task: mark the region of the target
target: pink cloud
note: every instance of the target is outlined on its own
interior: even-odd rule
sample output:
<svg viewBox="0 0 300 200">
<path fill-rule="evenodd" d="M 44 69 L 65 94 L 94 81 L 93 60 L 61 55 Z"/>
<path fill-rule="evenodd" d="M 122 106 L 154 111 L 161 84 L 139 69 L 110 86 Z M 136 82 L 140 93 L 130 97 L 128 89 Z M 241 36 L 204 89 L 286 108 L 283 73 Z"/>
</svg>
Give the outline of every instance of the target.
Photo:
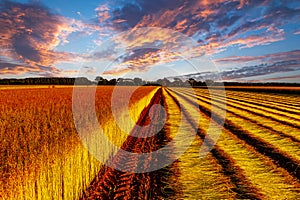
<svg viewBox="0 0 300 200">
<path fill-rule="evenodd" d="M 85 24 L 78 20 L 68 19 L 50 12 L 47 8 L 35 3 L 30 3 L 26 4 L 7 1 L 2 4 L 0 11 L 0 25 L 1 29 L 0 36 L 1 55 L 5 60 L 4 64 L 11 60 L 22 63 L 22 68 L 17 64 L 14 66 L 6 67 L 2 65 L 0 68 L 1 73 L 9 73 L 14 74 L 28 72 L 36 73 L 41 72 L 50 72 L 57 73 L 58 69 L 55 68 L 55 64 L 62 62 L 74 62 L 78 56 L 77 54 L 68 52 L 59 52 L 55 50 L 57 46 L 68 42 L 68 37 L 72 32 L 88 31 L 92 29 L 88 24 Z"/>
</svg>

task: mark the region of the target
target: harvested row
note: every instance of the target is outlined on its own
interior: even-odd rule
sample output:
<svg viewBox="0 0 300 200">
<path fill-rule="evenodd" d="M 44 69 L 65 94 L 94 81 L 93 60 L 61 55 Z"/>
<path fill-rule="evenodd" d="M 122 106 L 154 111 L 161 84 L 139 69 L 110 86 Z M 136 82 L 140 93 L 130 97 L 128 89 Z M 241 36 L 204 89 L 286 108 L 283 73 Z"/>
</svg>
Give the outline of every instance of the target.
<svg viewBox="0 0 300 200">
<path fill-rule="evenodd" d="M 221 169 L 220 169 L 219 173 L 226 177 L 230 180 L 230 184 L 227 184 L 228 193 L 233 192 L 237 198 L 257 199 L 262 197 L 262 195 L 257 189 L 254 185 L 249 182 L 246 176 L 238 165 L 234 161 L 227 152 L 226 152 L 217 145 L 215 145 L 211 152 L 206 155 L 202 158 L 197 158 L 197 159 L 204 160 L 210 159 L 210 162 L 217 162 Z M 215 126 L 217 124 L 210 124 L 210 120 L 204 117 L 202 112 L 199 119 L 192 117 L 198 115 L 190 115 L 194 112 L 199 112 L 196 102 L 181 97 L 183 96 L 178 93 L 173 91 L 168 90 L 169 95 L 173 96 L 175 98 L 183 105 L 186 110 L 185 115 L 189 116 L 189 122 L 192 127 L 196 128 L 201 140 L 201 146 L 203 145 L 212 146 L 214 143 L 214 136 L 210 135 L 206 138 L 205 142 L 203 142 L 208 130 L 214 127 L 216 132 L 221 130 L 223 128 Z M 212 190 L 217 190 L 216 187 L 212 187 Z M 200 121 L 198 126 L 197 120 L 201 120 Z M 197 156 L 199 157 L 199 151 Z M 221 198 L 226 198 L 225 196 Z M 222 188 L 224 189 L 224 185 Z"/>
<path fill-rule="evenodd" d="M 260 126 L 256 123 L 254 123 L 247 119 L 243 119 L 242 115 L 237 115 L 239 108 L 237 108 L 232 112 L 228 112 L 226 113 L 227 119 L 227 121 L 231 124 L 236 127 L 240 127 L 240 129 L 244 129 L 247 128 L 247 132 L 255 137 L 256 137 L 262 142 L 266 144 L 266 146 L 270 145 L 274 147 L 272 147 L 291 159 L 296 163 L 300 163 L 300 147 L 296 142 L 292 142 L 289 138 L 282 137 L 283 135 L 284 134 L 278 135 L 274 134 L 272 131 L 267 128 Z M 208 110 L 208 106 L 211 106 L 209 101 L 202 98 L 199 105 L 204 107 L 203 108 Z M 225 109 L 221 107 L 221 103 L 216 103 L 215 109 L 217 110 L 221 109 Z M 226 109 L 229 110 L 229 108 Z"/>
<path fill-rule="evenodd" d="M 230 102 L 227 101 L 226 106 L 227 112 L 231 113 L 236 116 L 247 121 L 252 122 L 255 124 L 259 125 L 259 127 L 263 128 L 262 130 L 288 138 L 295 142 L 299 142 L 300 138 L 299 133 L 298 135 L 299 129 L 290 123 L 286 123 L 286 120 L 283 121 L 276 118 L 271 118 L 267 115 L 262 114 L 258 113 L 247 107 L 241 107 L 234 103 Z M 214 105 L 219 106 L 217 105 L 222 106 L 222 99 L 218 98 L 219 97 L 214 97 L 213 100 L 214 101 Z M 202 95 L 203 96 L 198 96 L 202 101 L 210 103 L 208 98 Z"/>
<path fill-rule="evenodd" d="M 261 106 L 253 104 L 253 103 L 244 102 L 239 100 L 232 100 L 229 98 L 227 98 L 226 101 L 228 105 L 233 105 L 240 108 L 245 108 L 250 111 L 254 112 L 256 115 L 265 116 L 272 119 L 274 122 L 274 120 L 279 122 L 299 129 L 300 128 L 299 115 L 297 114 L 292 114 L 275 109 L 266 108 L 266 107 L 261 105 Z M 214 100 L 222 98 L 223 100 L 224 96 L 221 96 L 216 92 L 214 92 L 213 95 Z M 196 94 L 201 95 L 206 98 L 208 95 L 204 93 L 202 93 L 203 91 L 196 90 Z"/>
<path fill-rule="evenodd" d="M 227 97 L 227 102 L 229 103 L 233 102 L 232 103 L 240 106 L 241 107 L 253 108 L 255 111 L 255 109 L 259 111 L 262 113 L 266 112 L 267 113 L 272 117 L 277 116 L 281 118 L 279 119 L 286 119 L 292 122 L 292 123 L 294 122 L 298 123 L 299 115 L 300 114 L 291 113 L 283 110 L 277 107 L 275 107 L 271 108 L 262 104 L 251 102 L 243 101 L 242 99 L 234 100 L 233 100 L 229 97 L 228 99 Z M 298 126 L 300 124 L 299 122 Z"/>
<path fill-rule="evenodd" d="M 254 197 L 254 196 L 232 188 L 236 188 L 235 183 L 232 183 L 230 177 L 224 174 L 222 168 L 230 168 L 230 163 L 219 164 L 220 162 L 215 158 L 213 154 L 209 152 L 205 157 L 201 158 L 199 156 L 199 147 L 202 143 L 202 139 L 200 137 L 196 137 L 184 154 L 181 155 L 178 160 L 174 163 L 178 169 L 179 173 L 175 174 L 178 176 L 178 180 L 174 181 L 171 178 L 171 183 L 175 182 L 180 191 L 177 195 L 172 198 L 177 199 L 233 199 L 239 197 Z M 173 139 L 176 134 L 183 135 L 178 140 L 177 148 L 180 148 L 183 144 L 179 141 L 184 141 L 186 136 L 192 132 L 198 132 L 198 126 L 195 126 L 195 122 L 191 123 L 193 121 L 193 117 L 198 115 L 198 110 L 190 109 L 191 107 L 179 101 L 180 99 L 168 90 L 164 89 L 164 96 L 166 100 L 168 112 L 172 112 L 168 120 L 171 124 L 168 130 Z M 173 117 L 175 112 L 187 120 L 182 120 L 181 127 L 185 127 L 186 131 L 182 133 L 178 132 L 178 118 Z M 176 102 L 176 104 L 172 103 L 169 102 Z M 181 114 L 179 108 L 182 113 Z"/>
<path fill-rule="evenodd" d="M 279 89 L 279 87 L 277 87 L 277 89 L 273 87 L 259 87 L 257 91 L 255 88 L 255 87 L 248 86 L 244 87 L 237 87 L 233 86 L 233 87 L 228 86 L 230 87 L 225 86 L 226 91 L 233 92 L 240 92 L 245 94 L 249 93 L 249 95 L 254 94 L 259 95 L 264 98 L 266 97 L 266 99 L 274 97 L 275 100 L 276 98 L 276 101 L 280 101 L 281 98 L 285 98 L 285 102 L 289 101 L 291 103 L 297 106 L 298 102 L 295 102 L 300 93 L 300 87 L 287 87 Z M 210 87 L 213 89 L 222 89 L 225 87 Z"/>
<path fill-rule="evenodd" d="M 249 94 L 247 95 L 240 94 L 236 92 L 235 93 L 227 91 L 227 97 L 228 99 L 237 100 L 242 100 L 240 101 L 251 103 L 256 105 L 260 105 L 277 110 L 279 110 L 283 112 L 296 114 L 300 114 L 300 110 L 299 106 L 293 106 L 288 104 L 290 103 L 286 102 L 272 102 L 271 99 L 265 99 L 267 98 L 262 99 L 254 95 Z M 273 98 L 271 97 L 270 97 L 268 98 Z"/>
<path fill-rule="evenodd" d="M 253 141 L 249 141 L 247 137 L 245 138 L 241 137 L 243 133 L 233 127 L 229 127 L 227 119 L 225 123 L 225 128 L 222 134 L 219 139 L 215 149 L 219 148 L 226 152 L 233 161 L 236 166 L 240 167 L 241 171 L 245 174 L 249 182 L 256 186 L 260 194 L 269 198 L 284 199 L 287 197 L 292 198 L 299 198 L 298 191 L 299 193 L 299 185 L 297 180 L 292 176 L 288 174 L 286 170 L 277 167 L 271 159 L 264 155 L 264 153 L 270 154 L 268 152 L 264 152 L 258 151 L 256 147 L 253 148 L 254 144 Z M 178 97 L 188 105 L 189 102 L 190 106 L 196 100 L 188 96 L 182 94 L 176 93 Z M 203 125 L 203 121 L 206 117 L 207 120 L 211 113 L 205 108 L 201 108 L 202 111 L 200 125 Z M 257 143 L 257 146 L 260 145 L 262 144 Z M 214 119 L 218 122 L 219 119 Z M 274 183 L 273 186 L 270 182 Z M 265 147 L 259 147 L 263 149 Z M 193 109 L 197 109 L 196 107 Z"/>
<path fill-rule="evenodd" d="M 291 141 L 299 143 L 300 139 L 300 137 L 298 133 L 300 129 L 293 127 L 295 126 L 290 126 L 290 123 L 286 123 L 269 117 L 260 113 L 257 113 L 252 110 L 247 108 L 248 107 L 241 107 L 235 104 L 236 103 L 228 102 L 227 100 L 226 108 L 227 112 L 239 117 L 245 120 L 256 124 L 268 131 L 274 133 L 283 137 L 289 138 Z M 222 99 L 215 95 L 214 96 L 213 101 L 215 106 L 221 109 L 225 110 L 223 103 L 224 103 Z M 201 93 L 197 93 L 197 97 L 200 100 L 209 104 L 211 103 L 211 100 L 209 96 L 204 95 Z M 192 94 L 185 93 L 183 90 L 183 93 L 190 95 Z"/>
<path fill-rule="evenodd" d="M 282 113 L 280 114 L 284 115 L 296 118 L 296 119 L 299 118 L 300 113 L 300 109 L 299 106 L 293 106 L 288 104 L 290 103 L 278 102 L 271 102 L 267 99 L 259 100 L 256 95 L 252 95 L 248 93 L 248 95 L 243 95 L 238 92 L 230 92 L 226 91 L 227 95 L 226 96 L 228 101 L 236 101 L 240 102 L 247 103 L 254 106 L 258 106 L 266 109 L 266 111 L 274 112 L 274 110 L 278 113 Z M 204 90 L 195 90 L 198 92 L 204 95 L 209 95 L 209 92 Z"/>
<path fill-rule="evenodd" d="M 274 94 L 253 92 L 237 91 L 226 90 L 226 97 L 230 99 L 239 100 L 241 99 L 247 101 L 258 103 L 262 103 L 266 105 L 272 106 L 276 106 L 273 108 L 282 108 L 284 112 L 286 108 L 287 110 L 285 111 L 291 111 L 297 113 L 295 114 L 300 113 L 299 95 L 276 94 Z M 197 88 L 196 89 L 195 91 L 203 93 L 207 95 L 209 95 L 209 91 L 205 89 Z M 210 90 L 212 91 L 219 90 L 225 90 L 221 88 L 211 88 Z"/>
<path fill-rule="evenodd" d="M 240 92 L 232 91 L 226 91 L 227 95 L 230 96 L 247 97 L 251 99 L 255 99 L 278 105 L 286 106 L 292 108 L 296 108 L 299 110 L 300 103 L 296 100 L 299 99 L 299 95 L 288 95 L 278 94 L 274 94 L 258 93 L 260 94 L 253 92 L 248 92 L 238 91 Z"/>
</svg>

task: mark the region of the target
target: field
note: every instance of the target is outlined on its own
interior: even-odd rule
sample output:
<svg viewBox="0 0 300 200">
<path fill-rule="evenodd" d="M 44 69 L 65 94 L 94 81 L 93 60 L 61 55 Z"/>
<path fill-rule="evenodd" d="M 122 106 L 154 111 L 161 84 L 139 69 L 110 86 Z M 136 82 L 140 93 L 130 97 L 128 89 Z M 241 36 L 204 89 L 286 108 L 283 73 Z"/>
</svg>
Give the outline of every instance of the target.
<svg viewBox="0 0 300 200">
<path fill-rule="evenodd" d="M 84 147 L 76 131 L 72 114 L 72 98 L 73 88 L 69 87 L 51 88 L 37 87 L 39 88 L 12 89 L 0 90 L 0 136 L 1 140 L 0 147 L 0 194 L 2 199 L 78 199 L 84 190 L 100 169 L 101 165 Z M 113 91 L 113 87 L 97 88 L 95 103 L 98 115 L 98 119 L 104 128 L 113 133 L 109 137 L 116 145 L 120 145 L 126 135 L 117 128 L 115 124 L 106 122 L 112 117 L 110 109 L 110 99 Z M 136 91 L 130 101 L 130 111 L 140 113 L 143 105 L 147 105 L 155 88 L 149 87 L 145 89 Z M 126 87 L 123 92 L 126 93 Z"/>
<path fill-rule="evenodd" d="M 133 199 L 137 197 L 144 199 L 300 199 L 300 95 L 296 92 L 286 92 L 276 93 L 277 90 L 266 88 L 261 91 L 245 89 L 235 90 L 231 88 L 225 92 L 219 88 L 199 88 L 189 89 L 185 88 L 141 87 L 133 93 L 128 108 L 116 102 L 119 118 L 123 119 L 128 109 L 134 122 L 141 126 L 149 125 L 147 129 L 140 129 L 121 120 L 122 128 L 116 124 L 111 109 L 111 99 L 114 88 L 107 86 L 97 88 L 95 102 L 97 118 L 106 135 L 112 143 L 126 151 L 139 154 L 153 152 L 159 152 L 139 159 L 131 153 L 129 157 L 122 151 L 110 151 L 110 167 L 102 164 L 87 150 L 82 138 L 77 135 L 72 112 L 72 87 L 41 88 L 0 88 L 0 172 L 0 194 L 2 199 Z M 94 145 L 90 150 L 101 148 L 108 151 L 106 143 L 96 138 Z M 87 89 L 83 87 L 79 89 L 83 107 Z M 80 123 L 89 124 L 89 117 L 82 115 Z M 122 87 L 120 95 L 127 93 L 130 87 Z M 160 105 L 165 108 L 165 112 L 156 107 L 151 111 L 152 105 Z M 92 134 L 95 127 L 91 125 L 90 130 L 86 134 L 87 138 Z M 151 132 L 158 133 L 150 137 L 141 137 Z M 157 124 L 152 124 L 150 120 L 162 123 L 162 128 Z M 157 151 L 166 146 L 170 147 L 163 151 Z M 129 137 L 123 129 L 130 130 Z M 120 168 L 124 169 L 128 172 L 116 170 Z M 292 88 L 284 88 L 284 90 L 295 90 Z M 152 171 L 155 166 L 158 170 Z"/>
<path fill-rule="evenodd" d="M 201 139 L 206 135 L 208 126 L 210 126 L 214 129 L 222 128 L 222 133 L 210 155 L 212 163 L 217 163 L 219 167 L 210 167 L 209 173 L 219 174 L 224 177 L 224 176 L 230 180 L 227 187 L 218 185 L 225 182 L 214 178 L 212 185 L 207 190 L 218 187 L 224 189 L 224 195 L 219 191 L 220 198 L 231 198 L 230 193 L 236 198 L 248 198 L 253 199 L 257 198 L 270 199 L 299 199 L 299 157 L 300 153 L 299 148 L 299 116 L 300 112 L 299 108 L 299 96 L 244 92 L 226 91 L 226 108 L 224 105 L 224 96 L 218 94 L 218 92 L 214 92 L 211 98 L 207 90 L 199 89 L 195 90 L 195 96 L 182 90 L 178 89 L 176 93 L 178 99 L 187 103 L 182 103 L 187 106 L 197 99 L 197 103 L 201 112 L 199 135 Z M 215 112 L 212 125 L 208 125 L 211 114 L 211 106 Z M 226 109 L 226 117 L 224 124 L 220 115 Z M 206 194 L 210 198 L 215 198 L 210 191 Z M 202 174 L 207 174 L 205 168 Z M 206 193 L 202 193 L 200 199 Z M 190 167 L 188 170 L 194 171 Z M 221 123 L 222 127 L 217 125 Z"/>
</svg>

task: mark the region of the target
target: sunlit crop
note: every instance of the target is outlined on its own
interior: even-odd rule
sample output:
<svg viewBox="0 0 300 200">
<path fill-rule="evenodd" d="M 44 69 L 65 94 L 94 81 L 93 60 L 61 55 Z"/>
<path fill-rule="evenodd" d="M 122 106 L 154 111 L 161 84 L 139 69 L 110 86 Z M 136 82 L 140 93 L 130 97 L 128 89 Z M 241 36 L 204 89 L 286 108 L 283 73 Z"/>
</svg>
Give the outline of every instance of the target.
<svg viewBox="0 0 300 200">
<path fill-rule="evenodd" d="M 0 154 L 0 190 L 1 198 L 8 199 L 78 199 L 102 166 L 84 147 L 76 131 L 72 116 L 72 87 L 52 88 L 46 87 L 32 88 L 28 87 L 23 89 L 11 88 L 7 88 L 4 90 L 0 90 L 0 137 L 1 141 Z M 113 87 L 97 87 L 95 103 L 98 115 L 98 119 L 107 133 L 111 133 L 110 138 L 116 145 L 120 145 L 126 136 L 114 125 L 110 110 L 110 100 Z M 141 111 L 148 103 L 155 88 L 153 87 L 146 87 L 135 92 L 130 102 L 129 108 L 132 115 L 138 115 Z M 122 89 L 126 92 L 126 86 Z M 120 107 L 120 113 L 124 112 Z"/>
<path fill-rule="evenodd" d="M 106 86 L 97 88 L 94 102 L 98 123 L 110 142 L 123 149 L 139 152 L 157 150 L 174 141 L 173 145 L 164 156 L 164 161 L 169 159 L 175 162 L 156 171 L 144 173 L 121 172 L 105 166 L 97 160 L 91 152 L 99 149 L 104 156 L 118 155 L 118 151 L 111 151 L 105 142 L 94 138 L 95 142 L 87 150 L 85 141 L 92 137 L 80 137 L 75 127 L 72 110 L 72 99 L 73 87 L 3 88 L 0 92 L 0 173 L 0 195 L 4 199 L 132 199 L 138 196 L 145 199 L 300 199 L 300 194 L 300 97 L 296 94 L 276 94 L 268 92 L 235 91 L 227 90 L 223 93 L 216 90 L 213 95 L 206 88 L 178 88 L 142 87 L 136 90 L 130 98 L 129 106 L 123 106 L 121 97 L 111 101 L 114 87 Z M 125 118 L 129 116 L 135 124 L 145 116 L 158 93 L 160 99 L 154 102 L 164 106 L 166 114 L 166 120 L 162 129 L 154 137 L 142 138 L 128 136 L 128 132 L 136 130 Z M 79 121 L 87 128 L 82 136 L 90 136 L 96 133 L 96 126 L 90 123 L 89 115 L 83 114 Z M 137 167 L 139 160 L 127 157 L 122 162 L 129 167 Z M 145 168 L 159 164 L 163 160 L 156 159 L 141 164 Z M 85 87 L 79 87 L 81 103 L 85 103 L 87 95 Z M 121 96 L 128 94 L 130 87 L 120 86 Z M 211 148 L 204 156 L 198 152 L 203 148 L 209 148 L 212 143 Z M 193 133 L 194 141 L 187 146 L 186 139 Z M 112 104 L 116 106 L 118 116 L 112 116 Z M 157 112 L 155 117 L 161 117 L 162 113 Z M 116 117 L 120 119 L 120 124 L 116 124 Z M 115 156 L 116 161 L 122 157 Z M 183 154 L 177 158 L 178 152 Z M 149 122 L 149 118 L 143 122 Z"/>
</svg>

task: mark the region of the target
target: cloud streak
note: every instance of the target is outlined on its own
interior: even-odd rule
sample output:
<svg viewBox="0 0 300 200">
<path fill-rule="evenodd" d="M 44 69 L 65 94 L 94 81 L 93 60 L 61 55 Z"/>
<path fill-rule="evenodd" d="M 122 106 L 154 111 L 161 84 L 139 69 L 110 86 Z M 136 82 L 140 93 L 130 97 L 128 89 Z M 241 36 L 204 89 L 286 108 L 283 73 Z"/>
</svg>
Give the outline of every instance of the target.
<svg viewBox="0 0 300 200">
<path fill-rule="evenodd" d="M 192 78 L 196 80 L 202 80 L 202 81 L 207 79 L 228 81 L 252 77 L 253 78 L 257 76 L 266 75 L 276 73 L 291 72 L 300 70 L 300 61 L 299 59 L 297 60 L 281 61 L 275 62 L 271 64 L 263 64 L 247 66 L 242 67 L 238 69 L 233 69 L 225 71 L 217 72 L 204 72 L 180 76 L 177 78 L 187 79 Z M 173 78 L 175 77 L 171 77 L 169 78 Z"/>
<path fill-rule="evenodd" d="M 276 81 L 289 80 L 290 79 L 295 80 L 300 79 L 300 75 L 295 75 L 291 76 L 280 76 L 271 78 L 267 78 L 263 80 L 265 81 Z"/>
<path fill-rule="evenodd" d="M 260 62 L 270 62 L 288 60 L 296 60 L 300 61 L 300 50 L 293 50 L 295 51 L 281 52 L 272 54 L 268 54 L 259 56 L 232 56 L 218 59 L 214 60 L 216 63 L 225 64 L 231 64 L 249 62 L 253 62 L 251 61 Z"/>
</svg>

